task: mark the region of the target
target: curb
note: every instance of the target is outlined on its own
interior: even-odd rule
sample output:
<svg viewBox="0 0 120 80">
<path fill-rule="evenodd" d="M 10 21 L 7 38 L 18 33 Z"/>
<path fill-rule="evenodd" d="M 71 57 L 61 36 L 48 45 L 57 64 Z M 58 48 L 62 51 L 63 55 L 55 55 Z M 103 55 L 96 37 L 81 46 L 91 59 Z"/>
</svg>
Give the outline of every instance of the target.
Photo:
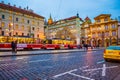
<svg viewBox="0 0 120 80">
<path fill-rule="evenodd" d="M 16 54 L 4 55 L 0 55 L 0 57 L 4 57 L 17 56 L 26 56 L 31 55 L 29 56 L 36 55 L 40 55 L 53 54 L 62 54 L 72 52 L 88 52 L 85 50 L 80 50 L 82 51 L 78 50 L 68 50 L 70 51 L 66 50 L 67 51 L 58 51 L 50 52 L 52 51 L 46 52 L 40 53 L 42 52 L 38 53 L 34 53 L 34 52 L 30 54 Z M 104 49 L 97 49 L 95 50 L 91 50 L 93 51 L 97 51 L 102 50 Z"/>
</svg>

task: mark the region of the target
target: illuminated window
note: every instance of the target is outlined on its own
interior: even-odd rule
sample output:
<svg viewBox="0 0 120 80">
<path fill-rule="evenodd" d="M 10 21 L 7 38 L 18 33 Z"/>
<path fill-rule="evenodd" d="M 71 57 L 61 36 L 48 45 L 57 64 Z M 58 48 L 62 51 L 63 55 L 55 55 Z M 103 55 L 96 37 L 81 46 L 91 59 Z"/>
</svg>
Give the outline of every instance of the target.
<svg viewBox="0 0 120 80">
<path fill-rule="evenodd" d="M 22 30 L 24 30 L 24 24 L 22 27 Z"/>
<path fill-rule="evenodd" d="M 12 21 L 12 16 L 9 16 L 9 20 Z"/>
<path fill-rule="evenodd" d="M 34 20 L 33 22 L 32 20 L 32 24 L 35 24 Z"/>
<path fill-rule="evenodd" d="M 22 23 L 24 23 L 24 19 L 22 17 Z"/>
<path fill-rule="evenodd" d="M 5 23 L 3 21 L 1 26 L 4 27 L 5 25 Z"/>
<path fill-rule="evenodd" d="M 18 25 L 17 23 L 15 28 L 18 29 Z"/>
<path fill-rule="evenodd" d="M 31 29 L 30 26 L 28 26 L 28 30 L 30 33 Z"/>
<path fill-rule="evenodd" d="M 37 38 L 39 38 L 39 34 L 37 34 Z"/>
</svg>

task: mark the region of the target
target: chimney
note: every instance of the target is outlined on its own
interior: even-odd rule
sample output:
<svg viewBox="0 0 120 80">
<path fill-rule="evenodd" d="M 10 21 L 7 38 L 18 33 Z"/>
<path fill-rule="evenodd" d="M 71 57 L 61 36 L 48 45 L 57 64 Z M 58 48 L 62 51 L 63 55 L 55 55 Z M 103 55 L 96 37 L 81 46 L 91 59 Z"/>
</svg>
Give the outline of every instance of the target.
<svg viewBox="0 0 120 80">
<path fill-rule="evenodd" d="M 7 4 L 10 6 L 10 3 Z"/>
<path fill-rule="evenodd" d="M 28 8 L 28 5 L 26 9 L 28 10 L 29 6 Z"/>
<path fill-rule="evenodd" d="M 16 7 L 15 3 L 14 6 L 15 7 Z"/>
<path fill-rule="evenodd" d="M 26 8 L 23 9 L 26 10 Z"/>
<path fill-rule="evenodd" d="M 21 9 L 21 6 L 18 7 Z"/>
</svg>

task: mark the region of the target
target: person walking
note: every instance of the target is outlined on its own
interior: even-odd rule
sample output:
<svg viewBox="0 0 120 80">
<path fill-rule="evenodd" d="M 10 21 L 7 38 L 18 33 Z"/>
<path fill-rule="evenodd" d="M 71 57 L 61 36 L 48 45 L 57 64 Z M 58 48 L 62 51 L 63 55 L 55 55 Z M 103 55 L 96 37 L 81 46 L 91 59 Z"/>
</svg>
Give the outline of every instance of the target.
<svg viewBox="0 0 120 80">
<path fill-rule="evenodd" d="M 15 53 L 15 42 L 13 40 L 11 43 L 12 53 Z"/>
<path fill-rule="evenodd" d="M 17 53 L 17 41 L 15 41 L 15 53 Z"/>
</svg>

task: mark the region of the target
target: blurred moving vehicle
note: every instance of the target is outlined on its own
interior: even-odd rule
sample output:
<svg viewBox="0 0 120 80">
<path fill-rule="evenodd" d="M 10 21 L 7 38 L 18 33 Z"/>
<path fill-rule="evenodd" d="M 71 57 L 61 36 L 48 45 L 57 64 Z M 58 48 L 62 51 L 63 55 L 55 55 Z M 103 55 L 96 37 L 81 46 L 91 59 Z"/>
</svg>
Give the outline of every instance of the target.
<svg viewBox="0 0 120 80">
<path fill-rule="evenodd" d="M 104 51 L 103 58 L 104 56 L 105 61 L 116 60 L 120 61 L 120 46 L 111 46 L 107 47 Z"/>
</svg>

